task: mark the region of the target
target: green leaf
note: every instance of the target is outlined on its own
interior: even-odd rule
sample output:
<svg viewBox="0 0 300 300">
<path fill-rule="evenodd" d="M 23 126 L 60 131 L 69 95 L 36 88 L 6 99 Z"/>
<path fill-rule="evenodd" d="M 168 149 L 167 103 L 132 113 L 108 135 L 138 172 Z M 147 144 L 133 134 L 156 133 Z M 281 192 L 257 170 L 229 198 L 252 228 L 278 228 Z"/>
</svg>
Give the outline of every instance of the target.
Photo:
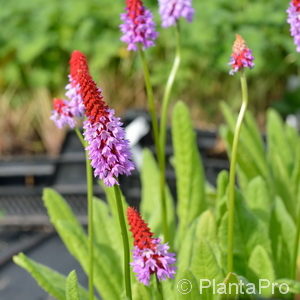
<svg viewBox="0 0 300 300">
<path fill-rule="evenodd" d="M 276 282 L 278 285 L 282 285 L 282 291 L 283 289 L 286 293 L 287 291 L 287 290 L 283 288 L 287 285 L 289 290 L 289 293 L 292 293 L 298 295 L 300 294 L 300 282 L 295 280 L 287 279 L 280 279 L 276 280 Z"/>
<path fill-rule="evenodd" d="M 270 208 L 272 204 L 267 184 L 263 178 L 259 176 L 260 177 L 256 177 L 250 181 L 245 191 L 245 200 L 246 200 L 249 207 L 259 218 L 265 222 L 268 227 L 269 225 L 271 211 Z"/>
<path fill-rule="evenodd" d="M 227 170 L 223 170 L 218 174 L 217 181 L 217 201 L 220 201 L 226 194 L 228 184 L 229 180 L 229 175 Z"/>
<path fill-rule="evenodd" d="M 159 177 L 159 172 L 158 167 L 152 154 L 149 150 L 145 149 L 143 152 L 143 162 L 141 174 L 142 188 L 142 200 L 140 206 L 142 215 L 148 223 L 150 228 L 158 235 L 158 234 L 162 233 L 161 223 L 162 225 L 161 212 L 161 201 Z M 171 238 L 174 237 L 175 215 L 174 203 L 170 192 L 168 187 L 166 185 L 165 195 L 166 193 L 167 214 L 169 227 L 171 232 Z"/>
<path fill-rule="evenodd" d="M 238 284 L 239 286 L 239 280 L 238 276 L 234 273 L 228 273 L 223 283 L 225 284 L 226 288 L 226 294 L 222 294 L 220 297 L 220 300 L 233 300 L 238 299 L 239 289 Z"/>
<path fill-rule="evenodd" d="M 294 171 L 298 163 L 296 160 L 299 154 L 293 150 L 295 149 L 299 150 L 299 136 L 288 126 L 284 125 L 278 113 L 273 110 L 269 110 L 267 117 L 267 126 L 268 148 L 268 159 L 270 164 L 274 179 L 273 178 L 274 183 L 272 187 L 275 193 L 279 195 L 285 204 L 286 207 L 292 217 L 296 220 L 296 209 L 298 184 L 293 185 L 295 178 L 297 178 L 297 169 L 294 173 Z"/>
<path fill-rule="evenodd" d="M 227 171 L 223 170 L 218 174 L 217 181 L 217 193 L 216 212 L 216 217 L 218 225 L 219 225 L 223 216 L 227 210 L 227 202 L 226 204 L 227 199 L 227 195 L 226 195 L 228 183 L 229 176 Z"/>
<path fill-rule="evenodd" d="M 174 164 L 176 176 L 177 196 L 178 194 L 177 212 L 179 220 L 178 237 L 179 241 L 182 237 L 186 229 L 192 222 L 207 206 L 205 196 L 205 179 L 204 179 L 202 162 L 197 147 L 196 139 L 188 109 L 183 102 L 177 102 L 174 108 L 172 119 L 172 136 L 174 152 Z"/>
<path fill-rule="evenodd" d="M 66 300 L 65 295 L 66 277 L 55 271 L 43 265 L 32 260 L 22 253 L 20 253 L 13 257 L 13 261 L 18 265 L 28 271 L 37 282 L 41 288 L 42 288 L 53 297 L 58 300 Z M 84 300 L 88 300 L 88 294 L 86 290 L 79 286 L 80 299 Z"/>
<path fill-rule="evenodd" d="M 296 226 L 293 220 L 287 211 L 283 202 L 278 196 L 275 201 L 271 216 L 270 225 L 270 233 L 272 248 L 274 262 L 274 266 L 276 270 L 277 277 L 286 277 L 290 276 L 290 272 L 293 262 L 293 252 L 294 244 L 296 233 Z"/>
<path fill-rule="evenodd" d="M 94 244 L 94 281 L 97 289 L 103 298 L 108 299 L 118 299 L 121 292 L 123 282 L 122 279 L 122 274 L 119 257 L 118 258 L 112 248 L 102 244 Z M 77 259 L 86 273 L 88 275 L 89 267 L 89 262 L 88 241 L 86 236 L 81 234 L 76 227 L 67 221 L 58 221 L 54 226 L 71 254 Z M 110 271 L 114 269 L 114 273 Z"/>
<path fill-rule="evenodd" d="M 132 289 L 133 299 L 138 300 L 151 300 L 151 292 L 148 287 L 138 282 L 135 282 Z"/>
<path fill-rule="evenodd" d="M 275 279 L 275 274 L 272 262 L 268 254 L 264 248 L 260 245 L 257 245 L 253 250 L 250 256 L 248 265 L 249 265 L 250 270 L 256 275 L 256 284 L 258 284 L 258 280 L 260 279 L 267 280 L 271 283 L 273 283 Z M 271 287 L 262 289 L 262 294 L 267 297 L 272 295 L 272 287 L 270 286 Z"/>
<path fill-rule="evenodd" d="M 213 243 L 217 243 L 217 229 L 215 217 L 212 212 L 211 210 L 205 210 L 201 215 L 198 220 L 196 227 L 196 232 L 195 232 L 197 240 L 199 238 L 204 238 L 208 240 L 209 242 Z"/>
<path fill-rule="evenodd" d="M 252 115 L 248 112 L 241 130 L 240 141 L 239 140 L 238 164 L 241 168 L 242 174 L 238 174 L 243 176 L 249 180 L 259 175 L 266 179 L 269 177 L 268 168 L 265 155 L 264 145 L 258 129 L 253 119 Z M 226 141 L 229 152 L 233 141 L 233 135 L 235 124 L 236 117 L 230 109 L 228 105 L 222 102 L 221 108 L 227 122 L 229 132 L 227 132 L 227 136 L 224 136 L 225 131 L 221 132 L 223 137 Z"/>
<path fill-rule="evenodd" d="M 177 281 L 181 278 L 183 278 L 183 274 L 186 270 L 190 269 L 192 257 L 193 255 L 195 236 L 196 228 L 198 221 L 199 216 L 187 230 L 186 234 L 180 244 L 180 246 L 177 257 L 177 264 L 178 270 L 176 274 L 176 281 Z"/>
<path fill-rule="evenodd" d="M 70 207 L 61 195 L 54 190 L 50 188 L 45 188 L 43 192 L 43 198 L 44 204 L 48 210 L 48 214 L 52 223 L 54 223 L 59 220 L 68 220 L 68 222 L 73 224 L 73 225 L 77 227 L 81 234 L 84 234 L 84 231 L 80 223 L 76 217 L 73 213 L 71 208 Z"/>
<path fill-rule="evenodd" d="M 235 272 L 239 274 L 245 274 L 247 277 L 247 263 L 252 251 L 256 245 L 260 245 L 266 249 L 269 254 L 271 253 L 271 243 L 269 238 L 267 225 L 249 209 L 240 193 L 236 192 L 237 197 L 236 198 L 235 205 L 236 213 L 235 211 L 234 238 L 234 248 Z M 218 235 L 222 252 L 226 255 L 227 247 L 228 214 L 229 213 L 225 213 L 220 224 Z"/>
<path fill-rule="evenodd" d="M 288 170 L 293 166 L 294 162 L 293 161 L 293 152 L 287 137 L 283 123 L 278 113 L 274 110 L 270 109 L 267 114 L 267 132 L 269 156 L 270 162 L 274 158 L 274 154 L 280 155 L 280 158 L 284 163 Z"/>
<path fill-rule="evenodd" d="M 110 213 L 112 214 L 114 222 L 116 222 L 118 225 L 119 223 L 119 217 L 117 208 L 116 203 L 114 188 L 115 187 L 110 187 L 106 186 L 103 182 L 100 182 L 100 184 L 104 191 L 106 196 L 106 199 L 108 203 L 110 209 Z M 126 215 L 127 208 L 128 206 L 125 198 L 122 192 L 121 194 L 121 198 L 123 205 L 124 212 Z"/>
<path fill-rule="evenodd" d="M 103 244 L 109 247 L 114 249 L 117 254 L 121 257 L 123 254 L 122 245 L 122 241 L 120 233 L 120 228 L 119 224 L 118 219 L 114 219 L 107 204 L 103 201 L 95 198 L 94 201 L 94 228 L 96 228 L 95 233 L 95 239 L 98 244 Z"/>
<path fill-rule="evenodd" d="M 202 280 L 210 280 L 210 281 L 214 280 L 218 283 L 222 282 L 222 278 L 224 277 L 223 272 L 218 262 L 216 255 L 215 256 L 216 250 L 216 246 L 214 245 L 204 238 L 198 237 L 195 242 L 195 250 L 194 248 L 191 264 L 191 271 L 200 282 L 201 284 Z M 202 295 L 201 299 L 213 299 L 214 297 L 213 292 L 211 287 L 205 289 L 203 284 Z"/>
<path fill-rule="evenodd" d="M 74 270 L 69 273 L 69 274 L 66 281 L 66 300 L 80 300 L 78 288 L 78 281 L 76 273 L 76 271 Z"/>
<path fill-rule="evenodd" d="M 253 178 L 259 175 L 259 172 L 257 168 L 251 159 L 251 155 L 248 150 L 243 148 L 241 141 L 239 144 L 239 149 L 237 155 L 237 170 L 239 179 L 239 183 L 242 188 L 246 187 L 249 181 Z M 226 145 L 228 155 L 230 156 L 231 152 L 231 149 L 233 141 L 233 132 L 229 130 L 226 126 L 221 126 L 220 129 L 220 134 Z"/>
<path fill-rule="evenodd" d="M 72 212 L 70 208 L 60 195 L 49 189 L 46 189 L 43 199 L 52 223 L 69 251 L 79 262 L 85 271 L 88 274 L 88 244 L 87 237 L 83 229 Z M 103 298 L 108 299 L 118 299 L 122 289 L 122 273 L 120 265 L 120 261 L 113 249 L 103 244 L 104 245 L 94 244 L 94 254 L 95 258 L 94 262 L 95 266 L 94 271 L 95 281 L 95 286 Z M 110 270 L 114 270 L 114 272 L 110 272 Z"/>
<path fill-rule="evenodd" d="M 184 299 L 195 300 L 199 299 L 199 284 L 193 273 L 189 270 L 185 270 L 181 278 L 176 279 L 176 284 L 174 288 L 175 292 L 173 292 L 176 296 L 176 300 L 180 300 Z"/>
</svg>

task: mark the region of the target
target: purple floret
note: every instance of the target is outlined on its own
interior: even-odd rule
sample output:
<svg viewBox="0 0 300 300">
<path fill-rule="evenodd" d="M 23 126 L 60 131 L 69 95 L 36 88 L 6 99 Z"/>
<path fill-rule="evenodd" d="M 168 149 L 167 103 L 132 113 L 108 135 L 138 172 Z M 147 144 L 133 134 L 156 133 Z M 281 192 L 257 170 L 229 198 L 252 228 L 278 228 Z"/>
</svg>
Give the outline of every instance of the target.
<svg viewBox="0 0 300 300">
<path fill-rule="evenodd" d="M 159 0 L 159 12 L 161 16 L 162 22 L 162 27 L 167 27 L 174 26 L 179 18 L 185 18 L 188 22 L 192 22 L 194 14 L 194 10 L 192 6 L 192 0 Z"/>
<path fill-rule="evenodd" d="M 107 186 L 112 186 L 118 183 L 116 178 L 120 175 L 124 174 L 129 176 L 134 168 L 134 165 L 130 159 L 131 155 L 129 148 L 129 142 L 125 138 L 125 132 L 119 118 L 115 117 L 114 110 L 109 109 L 106 116 L 101 117 L 99 121 L 92 123 L 88 120 L 84 121 L 84 135 L 85 139 L 88 143 L 87 149 L 91 164 L 94 169 L 94 175 L 104 181 Z"/>
<path fill-rule="evenodd" d="M 300 52 L 300 4 L 296 4 L 299 2 L 297 1 L 291 1 L 288 9 L 287 10 L 288 16 L 287 21 L 290 25 L 290 32 L 292 37 L 294 38 L 294 42 L 296 46 L 296 51 L 299 52 Z"/>
<path fill-rule="evenodd" d="M 127 5 L 126 12 L 121 14 L 121 20 L 124 22 L 120 26 L 121 31 L 123 34 L 120 40 L 128 44 L 127 50 L 131 51 L 137 51 L 139 43 L 145 49 L 151 47 L 155 45 L 155 41 L 158 35 L 156 31 L 152 13 L 144 7 L 141 1 L 128 1 Z"/>
<path fill-rule="evenodd" d="M 176 269 L 173 265 L 174 265 L 176 261 L 175 254 L 168 252 L 169 248 L 168 244 L 161 244 L 159 238 L 153 239 L 153 243 L 156 246 L 151 249 L 141 249 L 135 246 L 133 250 L 133 261 L 131 265 L 139 281 L 145 285 L 149 285 L 150 278 L 151 274 L 155 274 L 159 280 L 164 280 L 168 278 L 174 278 L 175 273 Z"/>
</svg>

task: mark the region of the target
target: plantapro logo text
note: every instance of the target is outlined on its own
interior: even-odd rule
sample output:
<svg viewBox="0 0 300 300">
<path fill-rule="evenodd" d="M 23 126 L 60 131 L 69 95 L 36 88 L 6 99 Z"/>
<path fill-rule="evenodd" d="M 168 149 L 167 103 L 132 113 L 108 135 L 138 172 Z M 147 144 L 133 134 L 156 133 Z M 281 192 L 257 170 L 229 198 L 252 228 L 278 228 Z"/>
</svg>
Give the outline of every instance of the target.
<svg viewBox="0 0 300 300">
<path fill-rule="evenodd" d="M 273 296 L 277 291 L 281 294 L 285 294 L 289 293 L 289 286 L 285 283 L 274 283 L 267 279 L 260 279 L 257 286 L 253 283 L 246 283 L 240 279 L 237 283 L 217 283 L 215 279 L 211 280 L 207 279 L 200 279 L 200 286 L 199 288 L 200 294 L 203 294 L 206 289 L 211 289 L 213 294 L 218 295 L 228 294 L 251 295 L 262 295 L 265 290 L 269 290 Z"/>
</svg>

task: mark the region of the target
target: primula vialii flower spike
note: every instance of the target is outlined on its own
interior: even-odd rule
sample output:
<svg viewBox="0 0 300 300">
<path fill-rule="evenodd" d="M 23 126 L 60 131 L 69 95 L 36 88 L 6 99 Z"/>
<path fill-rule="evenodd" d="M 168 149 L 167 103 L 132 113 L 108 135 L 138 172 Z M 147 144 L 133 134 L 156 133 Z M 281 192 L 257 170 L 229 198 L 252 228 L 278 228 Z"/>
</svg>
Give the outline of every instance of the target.
<svg viewBox="0 0 300 300">
<path fill-rule="evenodd" d="M 232 68 L 229 73 L 232 75 L 237 72 L 245 68 L 253 68 L 254 66 L 254 56 L 253 58 L 252 52 L 247 46 L 244 40 L 241 36 L 237 34 L 236 37 L 232 50 L 233 50 L 229 64 Z"/>
<path fill-rule="evenodd" d="M 149 285 L 150 277 L 154 273 L 160 281 L 169 278 L 174 278 L 176 268 L 173 266 L 176 261 L 175 254 L 168 252 L 170 246 L 161 243 L 159 238 L 153 238 L 153 234 L 138 212 L 134 208 L 130 207 L 127 210 L 127 217 L 134 240 L 133 261 L 131 264 L 136 275 L 139 281 L 145 285 Z"/>
<path fill-rule="evenodd" d="M 162 27 L 169 27 L 175 25 L 178 19 L 182 17 L 183 18 L 185 18 L 188 22 L 192 22 L 194 14 L 194 10 L 192 6 L 192 0 L 159 0 L 159 12 L 161 16 L 162 22 Z"/>
<path fill-rule="evenodd" d="M 294 39 L 294 44 L 295 42 L 297 52 L 300 52 L 300 0 L 291 0 L 290 3 L 288 10 L 287 8 L 288 17 L 287 21 L 290 25 L 290 32 Z"/>
<path fill-rule="evenodd" d="M 53 99 L 53 110 L 50 119 L 53 120 L 57 127 L 61 128 L 65 126 L 68 126 L 73 129 L 77 123 L 77 119 L 84 117 L 84 106 L 81 97 L 78 93 L 77 88 L 72 86 L 71 81 L 66 87 L 66 95 L 70 100 L 61 99 L 57 98 Z"/>
<path fill-rule="evenodd" d="M 88 144 L 87 149 L 91 164 L 94 169 L 94 175 L 102 179 L 107 186 L 111 186 L 118 184 L 117 177 L 122 174 L 130 175 L 135 166 L 131 161 L 131 154 L 129 148 L 129 143 L 125 138 L 125 133 L 119 118 L 115 117 L 114 110 L 110 109 L 104 101 L 101 90 L 96 85 L 89 73 L 88 65 L 85 57 L 80 51 L 73 51 L 70 61 L 71 77 L 73 86 L 77 88 L 79 95 L 82 97 L 87 118 L 84 122 L 84 137 Z"/>
<path fill-rule="evenodd" d="M 52 112 L 51 118 L 55 123 L 58 128 L 61 128 L 67 125 L 71 128 L 75 128 L 78 118 L 83 118 L 85 109 L 82 98 L 79 92 L 79 87 L 72 78 L 69 74 L 69 82 L 66 86 L 66 96 L 69 100 L 60 99 L 56 98 L 53 101 L 53 105 L 54 109 Z"/>
<path fill-rule="evenodd" d="M 119 26 L 123 35 L 120 40 L 128 44 L 128 50 L 133 51 L 138 51 L 138 44 L 142 45 L 144 49 L 148 48 L 155 45 L 154 42 L 157 38 L 158 34 L 155 29 L 155 24 L 153 20 L 153 16 L 149 9 L 144 7 L 142 0 L 126 0 L 126 12 L 121 14 L 121 19 L 124 23 Z"/>
<path fill-rule="evenodd" d="M 53 100 L 53 110 L 50 119 L 54 121 L 55 125 L 59 128 L 63 128 L 64 126 L 68 126 L 73 129 L 76 125 L 76 121 L 74 117 L 69 101 L 63 99 L 55 98 Z"/>
</svg>

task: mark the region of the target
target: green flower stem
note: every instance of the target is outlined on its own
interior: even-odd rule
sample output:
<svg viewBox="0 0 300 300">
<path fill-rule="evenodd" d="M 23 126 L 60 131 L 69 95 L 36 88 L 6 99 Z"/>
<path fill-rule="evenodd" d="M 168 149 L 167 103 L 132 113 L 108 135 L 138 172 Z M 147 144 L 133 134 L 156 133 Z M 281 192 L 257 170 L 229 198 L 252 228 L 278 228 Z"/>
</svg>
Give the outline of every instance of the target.
<svg viewBox="0 0 300 300">
<path fill-rule="evenodd" d="M 140 48 L 139 47 L 139 51 L 143 67 L 144 77 L 146 88 L 147 94 L 148 106 L 151 117 L 152 127 L 153 127 L 154 139 L 157 154 L 158 158 L 160 154 L 159 141 L 159 136 L 158 121 L 156 113 L 154 96 L 153 94 L 153 90 L 150 78 L 150 75 L 148 65 L 145 56 L 144 51 Z"/>
<path fill-rule="evenodd" d="M 89 300 L 94 300 L 94 267 L 93 263 L 94 257 L 94 237 L 93 214 L 93 176 L 92 169 L 90 161 L 88 157 L 88 153 L 89 152 L 85 151 L 86 161 L 86 168 L 87 188 L 88 210 L 88 242 L 89 264 L 88 270 L 89 290 Z M 78 128 L 76 128 L 75 131 L 85 150 L 86 146 L 86 143 L 83 137 Z"/>
<path fill-rule="evenodd" d="M 119 186 L 115 184 L 114 186 L 114 190 L 119 219 L 120 224 L 123 243 L 124 255 L 124 268 L 125 286 L 127 299 L 132 299 L 131 285 L 130 268 L 130 254 L 129 241 L 126 223 L 125 221 L 123 204 L 122 201 L 121 192 Z"/>
<path fill-rule="evenodd" d="M 159 277 L 155 276 L 156 280 L 156 283 L 159 296 L 159 300 L 164 300 L 163 291 L 161 283 L 158 278 Z"/>
<path fill-rule="evenodd" d="M 79 129 L 77 128 L 75 128 L 75 132 L 77 135 L 77 136 L 81 143 L 84 149 L 85 149 L 86 145 L 86 143 Z"/>
<path fill-rule="evenodd" d="M 181 59 L 180 40 L 180 32 L 179 23 L 177 23 L 176 30 L 176 52 L 175 57 L 171 71 L 169 75 L 164 93 L 162 103 L 161 121 L 160 126 L 160 144 L 162 153 L 166 152 L 165 151 L 167 124 L 168 110 L 170 103 L 170 96 L 177 72 L 178 71 Z"/>
<path fill-rule="evenodd" d="M 149 111 L 151 116 L 153 132 L 154 132 L 154 140 L 158 161 L 160 168 L 160 172 L 164 172 L 160 174 L 160 180 L 161 202 L 161 209 L 163 226 L 164 240 L 165 242 L 169 241 L 169 232 L 167 218 L 166 200 L 165 191 L 165 181 L 164 176 L 161 175 L 165 173 L 161 167 L 164 165 L 162 162 L 165 153 L 161 151 L 160 147 L 159 138 L 159 134 L 158 121 L 155 108 L 155 104 L 152 85 L 151 83 L 149 69 L 146 60 L 144 52 L 140 47 L 139 51 L 143 67 L 145 84 L 146 86 L 148 102 Z"/>
<path fill-rule="evenodd" d="M 297 223 L 297 227 L 295 240 L 293 256 L 292 274 L 292 277 L 290 278 L 297 280 L 297 262 L 299 247 L 300 228 L 300 210 L 299 195 L 298 198 L 298 206 Z"/>
<path fill-rule="evenodd" d="M 244 72 L 242 72 L 241 75 L 242 102 L 242 105 L 238 117 L 235 129 L 232 148 L 230 167 L 228 199 L 228 242 L 227 265 L 227 273 L 233 272 L 233 259 L 234 237 L 234 223 L 235 201 L 235 182 L 236 170 L 237 154 L 239 138 L 242 124 L 245 114 L 247 108 L 248 100 L 248 93 L 246 77 Z"/>
<path fill-rule="evenodd" d="M 181 59 L 180 42 L 180 36 L 179 23 L 177 23 L 176 30 L 176 52 L 175 57 L 171 71 L 168 78 L 163 97 L 162 103 L 162 107 L 160 129 L 160 147 L 161 153 L 159 161 L 160 177 L 161 202 L 162 221 L 164 219 L 165 235 L 165 242 L 169 242 L 169 234 L 167 218 L 166 195 L 165 187 L 166 185 L 166 174 L 165 176 L 166 168 L 165 154 L 166 140 L 167 126 L 168 110 L 170 103 L 170 98 L 172 89 L 175 79 L 180 63 Z"/>
</svg>

